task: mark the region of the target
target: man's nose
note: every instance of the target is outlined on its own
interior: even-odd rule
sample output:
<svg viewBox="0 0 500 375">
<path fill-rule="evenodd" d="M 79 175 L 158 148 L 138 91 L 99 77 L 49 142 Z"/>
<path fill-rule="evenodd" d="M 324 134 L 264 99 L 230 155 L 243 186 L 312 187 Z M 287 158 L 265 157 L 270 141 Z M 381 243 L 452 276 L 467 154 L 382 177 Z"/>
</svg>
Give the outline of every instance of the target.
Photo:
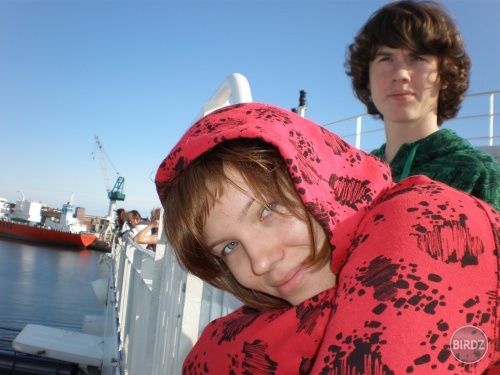
<svg viewBox="0 0 500 375">
<path fill-rule="evenodd" d="M 405 59 L 397 59 L 394 61 L 392 75 L 393 76 L 393 80 L 398 81 L 409 81 L 410 79 L 410 68 L 406 61 L 403 60 Z"/>
</svg>

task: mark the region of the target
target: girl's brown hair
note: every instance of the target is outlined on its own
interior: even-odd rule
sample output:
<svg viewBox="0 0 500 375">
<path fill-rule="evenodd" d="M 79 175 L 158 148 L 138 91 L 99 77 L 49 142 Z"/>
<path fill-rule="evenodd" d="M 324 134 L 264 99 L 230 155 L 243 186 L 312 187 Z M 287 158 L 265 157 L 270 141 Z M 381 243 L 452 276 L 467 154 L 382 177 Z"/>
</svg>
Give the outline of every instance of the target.
<svg viewBox="0 0 500 375">
<path fill-rule="evenodd" d="M 418 54 L 428 54 L 438 57 L 438 69 L 441 86 L 438 102 L 438 125 L 456 116 L 459 110 L 465 94 L 469 86 L 469 77 L 471 66 L 471 62 L 457 27 L 451 16 L 445 8 L 435 2 L 425 1 L 401 0 L 386 5 L 373 14 L 355 38 L 353 43 L 348 48 L 345 66 L 347 75 L 351 77 L 353 90 L 356 96 L 366 105 L 368 113 L 383 118 L 373 102 L 369 88 L 369 63 L 374 60 L 378 48 L 382 46 L 407 49 Z"/>
<path fill-rule="evenodd" d="M 251 188 L 254 198 L 263 204 L 276 202 L 294 217 L 308 224 L 311 238 L 311 257 L 308 265 L 312 268 L 319 268 L 330 260 L 330 249 L 328 243 L 317 251 L 312 229 L 312 218 L 301 201 L 290 178 L 285 162 L 277 149 L 259 139 L 238 139 L 223 142 L 193 161 L 189 166 L 178 173 L 165 187 L 166 197 L 164 201 L 164 227 L 167 239 L 182 266 L 189 272 L 218 288 L 230 292 L 250 307 L 260 310 L 266 310 L 289 307 L 289 303 L 284 300 L 243 287 L 236 280 L 221 258 L 217 257 L 212 253 L 203 239 L 202 234 L 205 220 L 211 208 L 223 194 L 228 185 L 233 183 L 226 174 L 229 169 L 239 172 Z M 268 208 L 280 214 L 272 205 Z"/>
</svg>

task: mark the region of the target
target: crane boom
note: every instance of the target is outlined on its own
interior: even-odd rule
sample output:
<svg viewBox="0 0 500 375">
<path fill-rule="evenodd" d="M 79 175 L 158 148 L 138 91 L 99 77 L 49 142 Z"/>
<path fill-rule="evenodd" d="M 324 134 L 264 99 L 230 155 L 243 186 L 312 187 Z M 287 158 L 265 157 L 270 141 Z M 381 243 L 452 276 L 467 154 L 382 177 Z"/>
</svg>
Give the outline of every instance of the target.
<svg viewBox="0 0 500 375">
<path fill-rule="evenodd" d="M 123 192 L 124 184 L 125 179 L 117 173 L 118 177 L 113 187 L 111 187 L 108 171 L 105 158 L 106 155 L 103 148 L 98 136 L 94 135 L 95 142 L 97 150 L 99 157 L 100 163 L 105 185 L 106 190 L 110 201 L 108 213 L 109 218 L 113 216 L 113 212 L 117 201 L 124 201 L 126 196 Z"/>
<path fill-rule="evenodd" d="M 109 192 L 111 191 L 111 187 L 108 173 L 105 159 L 104 158 L 104 153 L 102 145 L 98 137 L 99 136 L 94 135 L 96 146 L 98 153 L 101 168 L 104 180 L 106 190 Z"/>
</svg>

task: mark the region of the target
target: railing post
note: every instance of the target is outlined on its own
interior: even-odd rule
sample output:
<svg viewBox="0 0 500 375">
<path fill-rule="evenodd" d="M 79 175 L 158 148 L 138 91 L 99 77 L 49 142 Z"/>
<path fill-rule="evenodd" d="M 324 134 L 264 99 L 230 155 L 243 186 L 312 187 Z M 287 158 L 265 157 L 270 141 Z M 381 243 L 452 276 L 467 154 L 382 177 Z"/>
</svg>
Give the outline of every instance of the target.
<svg viewBox="0 0 500 375">
<path fill-rule="evenodd" d="M 361 149 L 360 145 L 361 141 L 361 128 L 362 116 L 358 116 L 357 118 L 356 133 L 356 148 Z"/>
<path fill-rule="evenodd" d="M 493 91 L 490 95 L 490 101 L 489 126 L 489 146 L 493 146 L 494 132 L 494 95 Z"/>
</svg>

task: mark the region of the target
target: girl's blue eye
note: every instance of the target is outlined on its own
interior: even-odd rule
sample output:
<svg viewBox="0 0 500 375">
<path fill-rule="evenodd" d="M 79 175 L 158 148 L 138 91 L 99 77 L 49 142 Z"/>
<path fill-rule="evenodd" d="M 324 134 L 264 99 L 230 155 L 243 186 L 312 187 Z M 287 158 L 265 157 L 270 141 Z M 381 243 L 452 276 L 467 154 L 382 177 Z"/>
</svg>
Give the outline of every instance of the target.
<svg viewBox="0 0 500 375">
<path fill-rule="evenodd" d="M 270 213 L 276 209 L 277 204 L 275 202 L 271 202 L 264 206 L 261 212 L 261 217 L 263 218 L 270 214 Z"/>
<path fill-rule="evenodd" d="M 230 254 L 234 249 L 237 245 L 239 243 L 235 242 L 231 242 L 225 246 L 222 251 L 222 255 L 224 256 Z"/>
</svg>

